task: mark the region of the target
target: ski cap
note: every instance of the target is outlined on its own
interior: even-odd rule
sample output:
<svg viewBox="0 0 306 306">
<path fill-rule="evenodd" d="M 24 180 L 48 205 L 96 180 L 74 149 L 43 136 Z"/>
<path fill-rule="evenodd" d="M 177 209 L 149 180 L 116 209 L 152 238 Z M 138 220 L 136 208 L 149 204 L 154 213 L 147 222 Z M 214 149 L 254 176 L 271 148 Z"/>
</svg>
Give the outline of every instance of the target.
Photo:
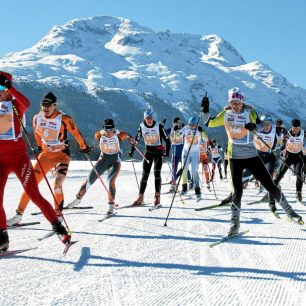
<svg viewBox="0 0 306 306">
<path fill-rule="evenodd" d="M 245 98 L 244 95 L 238 87 L 235 87 L 231 89 L 228 92 L 228 102 L 235 101 L 240 101 L 244 102 Z"/>
<path fill-rule="evenodd" d="M 0 75 L 2 75 L 8 80 L 11 82 L 13 81 L 13 78 L 11 74 L 7 72 L 1 71 L 0 70 Z"/>
<path fill-rule="evenodd" d="M 292 127 L 300 127 L 301 125 L 301 123 L 299 119 L 293 119 L 292 122 Z"/>
<path fill-rule="evenodd" d="M 262 115 L 261 115 L 260 119 L 264 126 L 265 125 L 271 125 L 273 121 L 271 116 L 267 113 L 266 113 Z"/>
<path fill-rule="evenodd" d="M 149 109 L 145 111 L 144 114 L 144 119 L 149 117 L 153 118 L 153 114 L 154 114 L 153 110 Z"/>
<path fill-rule="evenodd" d="M 113 119 L 106 119 L 105 118 L 103 127 L 105 131 L 111 131 L 115 129 L 115 127 Z"/>
<path fill-rule="evenodd" d="M 173 122 L 173 123 L 177 123 L 180 122 L 180 118 L 178 117 L 174 117 Z"/>
<path fill-rule="evenodd" d="M 51 92 L 50 92 L 44 96 L 41 102 L 41 105 L 44 106 L 51 106 L 52 104 L 56 104 L 57 100 L 56 96 Z"/>
<path fill-rule="evenodd" d="M 193 116 L 189 118 L 188 124 L 191 125 L 196 125 L 197 123 L 197 118 L 194 116 Z"/>
<path fill-rule="evenodd" d="M 280 118 L 276 120 L 276 124 L 282 125 L 283 123 L 283 122 Z"/>
</svg>

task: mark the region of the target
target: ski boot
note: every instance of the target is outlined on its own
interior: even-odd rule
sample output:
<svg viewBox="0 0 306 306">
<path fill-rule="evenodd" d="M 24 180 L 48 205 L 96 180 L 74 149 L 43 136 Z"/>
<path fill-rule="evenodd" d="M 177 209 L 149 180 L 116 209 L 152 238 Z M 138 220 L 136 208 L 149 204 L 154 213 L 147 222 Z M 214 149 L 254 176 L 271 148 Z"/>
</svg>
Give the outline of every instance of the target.
<svg viewBox="0 0 306 306">
<path fill-rule="evenodd" d="M 175 192 L 176 186 L 176 184 L 175 183 L 171 183 L 171 185 L 169 191 L 171 193 Z"/>
<path fill-rule="evenodd" d="M 56 222 L 52 224 L 52 228 L 53 230 L 57 235 L 63 244 L 69 244 L 70 240 L 71 240 L 71 236 L 67 231 L 65 227 L 61 224 L 60 220 L 57 220 Z"/>
<path fill-rule="evenodd" d="M 4 230 L 0 230 L 0 253 L 2 252 L 6 252 L 8 250 L 9 246 L 9 239 L 8 234 L 6 229 Z"/>
<path fill-rule="evenodd" d="M 296 192 L 296 200 L 298 203 L 302 203 L 302 193 L 300 192 Z"/>
<path fill-rule="evenodd" d="M 233 210 L 232 208 L 232 212 L 231 223 L 230 228 L 228 232 L 228 236 L 232 236 L 238 234 L 240 226 L 240 212 L 237 210 Z"/>
<path fill-rule="evenodd" d="M 139 194 L 137 199 L 135 199 L 137 200 L 133 202 L 133 206 L 141 206 L 144 202 L 144 196 L 143 194 Z"/>
<path fill-rule="evenodd" d="M 303 221 L 301 216 L 299 215 L 288 205 L 291 208 L 289 208 L 285 210 L 286 212 L 287 217 L 296 223 L 303 225 L 304 223 L 304 221 Z"/>
<path fill-rule="evenodd" d="M 278 202 L 285 211 L 288 218 L 295 222 L 299 224 L 304 224 L 304 223 L 301 216 L 296 213 L 288 203 L 287 199 L 281 191 L 279 188 L 277 191 L 277 197 L 279 200 Z"/>
<path fill-rule="evenodd" d="M 269 207 L 272 213 L 275 213 L 276 211 L 275 199 L 269 199 Z"/>
<path fill-rule="evenodd" d="M 206 186 L 209 191 L 210 191 L 211 187 L 210 186 L 210 182 L 206 182 Z"/>
<path fill-rule="evenodd" d="M 78 196 L 80 195 L 76 195 L 76 199 L 70 203 L 69 203 L 67 207 L 70 209 L 75 207 L 79 205 L 81 202 L 81 197 Z"/>
<path fill-rule="evenodd" d="M 187 184 L 182 184 L 182 189 L 180 194 L 183 195 L 185 195 L 187 192 Z"/>
<path fill-rule="evenodd" d="M 201 199 L 201 191 L 200 187 L 195 187 L 196 202 L 199 202 Z"/>
<path fill-rule="evenodd" d="M 19 224 L 21 222 L 23 215 L 23 214 L 18 212 L 18 210 L 16 210 L 16 215 L 11 218 L 7 220 L 7 226 L 11 226 Z"/>
<path fill-rule="evenodd" d="M 156 192 L 155 194 L 154 201 L 154 207 L 156 208 L 161 207 L 160 200 L 160 192 Z"/>
<path fill-rule="evenodd" d="M 111 215 L 114 214 L 114 210 L 115 204 L 113 203 L 107 203 L 109 204 L 109 208 L 107 212 L 106 213 L 107 215 Z"/>
</svg>

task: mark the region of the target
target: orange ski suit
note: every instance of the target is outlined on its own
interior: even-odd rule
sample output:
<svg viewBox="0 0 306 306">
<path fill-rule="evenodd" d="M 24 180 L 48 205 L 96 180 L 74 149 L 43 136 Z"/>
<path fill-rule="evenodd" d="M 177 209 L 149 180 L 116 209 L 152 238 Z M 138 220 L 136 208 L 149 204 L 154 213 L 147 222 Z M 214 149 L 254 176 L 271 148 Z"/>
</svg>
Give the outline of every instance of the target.
<svg viewBox="0 0 306 306">
<path fill-rule="evenodd" d="M 38 155 L 38 159 L 43 169 L 43 173 L 37 160 L 33 166 L 36 179 L 38 184 L 44 179 L 44 173 L 47 174 L 53 167 L 55 171 L 53 189 L 55 199 L 54 203 L 57 214 L 59 214 L 59 210 L 62 210 L 64 202 L 64 196 L 62 187 L 64 179 L 65 179 L 70 161 L 70 153 L 68 144 L 67 131 L 71 133 L 77 141 L 81 149 L 85 149 L 87 146 L 73 119 L 67 115 L 56 109 L 50 118 L 44 118 L 48 120 L 57 118 L 61 118 L 60 127 L 56 134 L 53 130 L 49 130 L 37 124 L 38 116 L 41 116 L 40 113 L 34 116 L 33 121 L 33 129 L 38 148 L 42 148 L 42 152 Z M 30 200 L 28 194 L 23 191 L 17 211 L 18 213 L 23 214 Z M 58 141 L 58 144 L 54 145 L 48 145 L 45 141 Z M 52 139 L 55 135 L 57 139 Z"/>
</svg>

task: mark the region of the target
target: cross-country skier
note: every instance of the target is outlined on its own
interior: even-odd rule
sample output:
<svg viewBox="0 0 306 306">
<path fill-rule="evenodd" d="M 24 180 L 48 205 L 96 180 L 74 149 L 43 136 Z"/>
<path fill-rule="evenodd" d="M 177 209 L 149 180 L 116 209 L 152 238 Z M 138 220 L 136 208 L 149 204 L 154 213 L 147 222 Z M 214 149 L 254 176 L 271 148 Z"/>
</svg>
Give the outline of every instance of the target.
<svg viewBox="0 0 306 306">
<path fill-rule="evenodd" d="M 99 144 L 101 152 L 101 156 L 97 162 L 87 178 L 83 183 L 79 191 L 76 196 L 76 199 L 68 205 L 68 208 L 72 208 L 80 204 L 82 199 L 88 190 L 94 183 L 98 179 L 97 174 L 101 175 L 107 170 L 109 171 L 108 176 L 109 183 L 109 187 L 108 202 L 109 206 L 107 214 L 113 214 L 114 210 L 115 202 L 116 189 L 115 184 L 116 179 L 120 171 L 121 165 L 121 159 L 120 142 L 127 140 L 133 143 L 134 139 L 129 134 L 123 131 L 116 131 L 115 125 L 113 119 L 105 119 L 102 130 L 95 132 L 95 139 Z"/>
<path fill-rule="evenodd" d="M 215 139 L 213 139 L 212 138 L 211 143 L 208 147 L 208 152 L 210 153 L 212 160 L 212 170 L 211 181 L 213 181 L 216 167 L 217 166 L 221 180 L 223 180 L 222 169 L 221 170 L 222 159 L 221 155 L 223 151 L 222 147 L 218 144 L 217 143 Z"/>
<path fill-rule="evenodd" d="M 197 200 L 200 200 L 201 196 L 201 191 L 200 187 L 198 170 L 199 166 L 200 158 L 200 145 L 202 141 L 205 142 L 209 139 L 208 138 L 204 130 L 198 125 L 198 130 L 195 130 L 197 125 L 197 117 L 190 117 L 187 125 L 179 131 L 175 131 L 178 137 L 182 136 L 184 140 L 184 145 L 182 155 L 182 164 L 185 165 L 183 172 L 182 189 L 181 194 L 187 193 L 187 173 L 189 164 L 191 164 L 191 175 L 193 178 Z"/>
<path fill-rule="evenodd" d="M 290 130 L 284 137 L 284 145 L 286 150 L 284 162 L 281 165 L 279 171 L 276 176 L 274 181 L 277 186 L 281 181 L 288 169 L 288 167 L 294 166 L 296 177 L 296 198 L 297 202 L 302 202 L 302 192 L 303 182 L 304 168 L 303 149 L 303 145 L 305 141 L 305 136 L 304 130 L 301 129 L 301 123 L 299 119 L 292 119 L 292 126 Z"/>
<path fill-rule="evenodd" d="M 66 176 L 71 158 L 70 155 L 67 132 L 71 133 L 77 141 L 83 153 L 90 153 L 92 149 L 88 147 L 72 117 L 67 115 L 57 108 L 57 98 L 52 92 L 48 92 L 43 98 L 41 102 L 41 111 L 33 117 L 33 129 L 39 153 L 38 160 L 33 166 L 36 180 L 39 184 L 44 178 L 44 174 L 46 174 L 54 168 L 54 179 L 53 192 L 55 197 L 54 204 L 57 215 L 60 216 L 60 212 L 63 208 L 64 202 L 63 183 Z M 23 192 L 16 211 L 16 215 L 8 220 L 8 225 L 18 224 L 21 220 L 30 199 L 27 193 Z M 40 166 L 44 167 L 42 172 Z"/>
<path fill-rule="evenodd" d="M 210 173 L 209 166 L 208 151 L 208 147 L 210 144 L 210 140 L 208 139 L 207 141 L 203 140 L 203 141 L 200 145 L 200 162 L 202 165 L 202 171 L 204 172 L 205 176 L 205 180 L 207 188 L 208 189 L 210 190 Z"/>
<path fill-rule="evenodd" d="M 143 204 L 144 200 L 144 195 L 147 185 L 148 178 L 153 164 L 154 163 L 155 188 L 154 207 L 160 207 L 161 172 L 163 161 L 163 157 L 168 158 L 171 145 L 171 143 L 166 133 L 162 124 L 157 122 L 153 118 L 153 112 L 150 108 L 144 112 L 144 119 L 141 123 L 138 129 L 134 144 L 137 145 L 143 136 L 145 144 L 145 150 L 144 155 L 146 159 L 143 160 L 143 170 L 138 198 L 134 201 L 133 205 L 138 206 Z M 132 157 L 136 147 L 132 146 L 128 156 Z M 162 143 L 164 141 L 167 147 L 164 147 Z"/>
<path fill-rule="evenodd" d="M 259 156 L 265 165 L 269 173 L 272 178 L 274 173 L 276 159 L 274 151 L 278 141 L 278 137 L 276 133 L 276 127 L 272 124 L 273 122 L 272 118 L 269 114 L 265 113 L 260 118 L 262 127 L 256 134 L 254 138 L 254 144 L 258 151 Z M 269 204 L 270 210 L 274 213 L 276 210 L 275 201 L 272 196 L 269 196 Z M 261 184 L 260 188 L 263 186 Z"/>
<path fill-rule="evenodd" d="M 228 155 L 233 187 L 233 199 L 231 208 L 232 212 L 231 225 L 228 234 L 230 236 L 238 233 L 240 225 L 240 218 L 241 200 L 243 191 L 242 174 L 244 169 L 248 168 L 263 185 L 268 192 L 272 193 L 282 207 L 290 218 L 297 222 L 302 222 L 302 217 L 297 214 L 288 203 L 286 198 L 273 182 L 269 173 L 259 157 L 253 142 L 253 135 L 252 131 L 256 129 L 256 121 L 257 115 L 254 109 L 244 103 L 244 96 L 240 90 L 236 87 L 228 91 L 228 107 L 222 111 L 214 118 L 209 115 L 209 100 L 206 96 L 202 100 L 201 106 L 203 111 L 209 117 L 205 124 L 209 127 L 215 127 L 224 125 L 228 138 Z"/>
<path fill-rule="evenodd" d="M 52 225 L 53 229 L 64 244 L 68 243 L 71 238 L 64 226 L 62 225 L 50 203 L 40 194 L 30 159 L 27 153 L 26 145 L 22 137 L 22 127 L 20 121 L 23 117 L 25 112 L 29 107 L 30 103 L 28 99 L 18 91 L 14 87 L 12 83 L 12 76 L 8 73 L 4 72 L 0 72 L 0 251 L 4 251 L 8 249 L 9 245 L 9 239 L 7 229 L 6 215 L 3 205 L 3 201 L 4 191 L 8 176 L 11 172 L 15 173 L 31 200 L 37 205 L 44 215 Z"/>
<path fill-rule="evenodd" d="M 224 151 L 223 165 L 224 169 L 224 178 L 226 181 L 227 177 L 227 172 L 228 164 L 228 160 L 227 147 Z"/>
<path fill-rule="evenodd" d="M 175 117 L 173 120 L 173 125 L 170 131 L 171 149 L 172 169 L 172 179 L 171 183 L 170 192 L 174 192 L 176 187 L 176 181 L 180 174 L 178 172 L 178 165 L 181 160 L 182 152 L 184 144 L 183 141 L 183 137 L 179 136 L 179 138 L 175 133 L 174 127 L 175 128 L 181 129 L 182 127 L 182 123 L 179 117 Z"/>
<path fill-rule="evenodd" d="M 276 127 L 276 133 L 278 137 L 278 140 L 275 149 L 275 154 L 276 158 L 275 163 L 275 169 L 274 173 L 275 175 L 278 171 L 281 164 L 282 150 L 281 150 L 282 148 L 284 136 L 286 135 L 288 131 L 281 125 L 283 125 L 283 121 L 281 119 L 277 119 L 275 123 Z"/>
</svg>

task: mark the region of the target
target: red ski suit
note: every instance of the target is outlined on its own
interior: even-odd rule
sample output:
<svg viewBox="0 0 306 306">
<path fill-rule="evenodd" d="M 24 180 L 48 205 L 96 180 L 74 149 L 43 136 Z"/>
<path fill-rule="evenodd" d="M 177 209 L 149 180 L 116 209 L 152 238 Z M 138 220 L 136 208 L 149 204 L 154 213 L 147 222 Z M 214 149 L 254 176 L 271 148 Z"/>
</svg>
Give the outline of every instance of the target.
<svg viewBox="0 0 306 306">
<path fill-rule="evenodd" d="M 55 223 L 58 219 L 56 213 L 51 205 L 40 193 L 34 174 L 31 162 L 27 153 L 26 145 L 24 141 L 21 137 L 22 128 L 14 111 L 12 117 L 12 111 L 7 113 L 7 109 L 10 108 L 10 102 L 17 108 L 20 118 L 23 118 L 24 112 L 29 108 L 30 104 L 29 100 L 13 87 L 12 87 L 6 91 L 9 97 L 8 101 L 0 102 L 0 183 L 0 230 L 7 229 L 6 216 L 3 204 L 4 191 L 8 176 L 12 172 L 14 172 L 22 184 L 24 189 L 34 203 L 39 207 L 43 214 L 51 224 Z M 11 133 L 15 139 L 6 140 L 5 138 L 8 133 Z"/>
</svg>

